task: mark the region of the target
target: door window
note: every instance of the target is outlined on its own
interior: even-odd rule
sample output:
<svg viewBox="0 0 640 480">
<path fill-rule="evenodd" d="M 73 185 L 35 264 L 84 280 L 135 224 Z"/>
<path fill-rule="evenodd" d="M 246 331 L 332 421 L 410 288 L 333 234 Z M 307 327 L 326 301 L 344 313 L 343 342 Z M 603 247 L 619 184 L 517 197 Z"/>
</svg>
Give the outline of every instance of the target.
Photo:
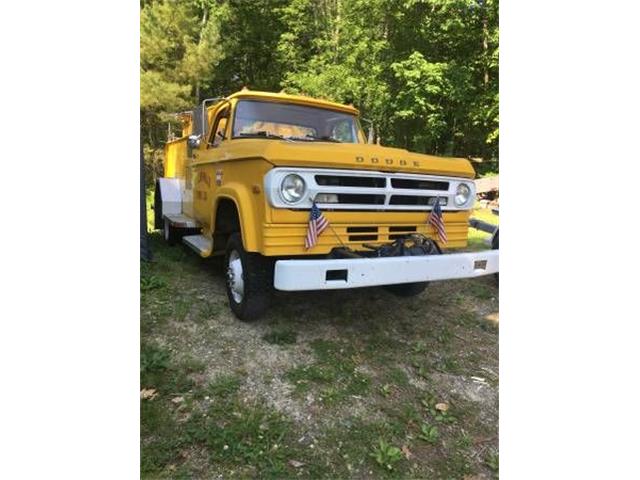
<svg viewBox="0 0 640 480">
<path fill-rule="evenodd" d="M 226 133 L 226 129 L 228 121 L 229 115 L 229 109 L 227 108 L 216 117 L 216 121 L 214 127 L 212 131 L 212 135 L 209 140 L 208 147 L 215 147 L 219 146 L 221 142 L 225 139 Z"/>
</svg>

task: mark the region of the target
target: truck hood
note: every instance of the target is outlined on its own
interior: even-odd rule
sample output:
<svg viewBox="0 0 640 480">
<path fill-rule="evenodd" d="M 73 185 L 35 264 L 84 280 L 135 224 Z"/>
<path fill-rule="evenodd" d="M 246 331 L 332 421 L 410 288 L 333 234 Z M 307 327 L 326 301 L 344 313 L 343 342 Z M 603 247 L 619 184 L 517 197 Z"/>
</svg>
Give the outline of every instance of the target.
<svg viewBox="0 0 640 480">
<path fill-rule="evenodd" d="M 414 153 L 404 149 L 386 147 L 369 144 L 354 144 L 322 142 L 293 142 L 278 140 L 250 139 L 234 140 L 235 146 L 254 158 L 258 156 L 277 166 L 289 166 L 354 169 L 442 175 L 473 178 L 475 173 L 471 163 L 464 158 L 443 157 Z"/>
</svg>

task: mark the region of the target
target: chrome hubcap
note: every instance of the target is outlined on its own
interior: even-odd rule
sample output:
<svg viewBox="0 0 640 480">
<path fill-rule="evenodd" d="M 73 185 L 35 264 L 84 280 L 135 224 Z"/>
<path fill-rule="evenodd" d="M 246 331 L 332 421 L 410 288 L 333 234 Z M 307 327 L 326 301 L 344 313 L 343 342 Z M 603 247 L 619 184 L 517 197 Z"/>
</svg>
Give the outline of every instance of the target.
<svg viewBox="0 0 640 480">
<path fill-rule="evenodd" d="M 237 251 L 234 250 L 230 253 L 227 268 L 227 282 L 233 298 L 236 303 L 241 303 L 244 295 L 244 285 L 242 263 L 239 255 Z"/>
</svg>

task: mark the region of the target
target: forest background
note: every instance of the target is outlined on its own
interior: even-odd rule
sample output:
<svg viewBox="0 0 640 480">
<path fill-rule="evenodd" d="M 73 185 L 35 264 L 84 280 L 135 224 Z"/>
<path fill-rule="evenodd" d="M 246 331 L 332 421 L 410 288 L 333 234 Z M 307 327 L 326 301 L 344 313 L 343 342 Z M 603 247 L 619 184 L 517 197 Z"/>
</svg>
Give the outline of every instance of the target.
<svg viewBox="0 0 640 480">
<path fill-rule="evenodd" d="M 164 142 L 181 130 L 176 112 L 191 109 L 205 98 L 228 95 L 246 86 L 253 90 L 286 91 L 355 105 L 374 126 L 379 143 L 423 153 L 473 158 L 478 175 L 498 174 L 499 140 L 498 109 L 498 0 L 142 0 L 140 4 L 140 84 L 141 134 L 145 155 L 147 178 L 160 174 Z"/>
</svg>

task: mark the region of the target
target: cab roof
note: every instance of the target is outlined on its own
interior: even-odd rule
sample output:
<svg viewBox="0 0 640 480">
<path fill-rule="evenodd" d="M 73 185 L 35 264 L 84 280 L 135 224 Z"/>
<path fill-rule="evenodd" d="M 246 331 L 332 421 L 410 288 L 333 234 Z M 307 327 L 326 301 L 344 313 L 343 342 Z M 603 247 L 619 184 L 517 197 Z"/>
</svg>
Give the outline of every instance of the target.
<svg viewBox="0 0 640 480">
<path fill-rule="evenodd" d="M 249 90 L 246 87 L 241 90 L 227 97 L 228 100 L 237 99 L 260 99 L 270 101 L 277 101 L 294 103 L 340 111 L 356 115 L 359 115 L 359 110 L 352 106 L 329 101 L 328 100 L 318 99 L 302 95 L 292 95 L 282 92 L 276 93 L 272 92 L 256 91 Z"/>
</svg>

